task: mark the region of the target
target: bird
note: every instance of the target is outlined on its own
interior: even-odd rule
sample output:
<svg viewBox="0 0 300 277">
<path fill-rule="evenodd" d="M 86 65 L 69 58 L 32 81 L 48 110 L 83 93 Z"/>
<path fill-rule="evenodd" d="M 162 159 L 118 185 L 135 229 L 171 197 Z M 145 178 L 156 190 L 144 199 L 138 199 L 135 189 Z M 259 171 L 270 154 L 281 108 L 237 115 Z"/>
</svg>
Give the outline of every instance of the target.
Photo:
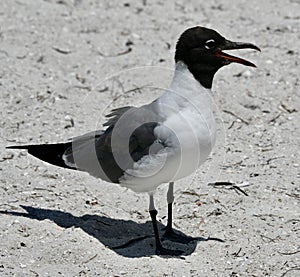
<svg viewBox="0 0 300 277">
<path fill-rule="evenodd" d="M 168 184 L 167 198 L 168 208 L 168 214 L 164 237 L 183 243 L 189 243 L 189 236 L 185 238 L 174 231 L 172 221 L 172 207 L 174 200 L 174 182 L 192 174 L 203 164 L 211 152 L 216 140 L 216 123 L 212 109 L 213 103 L 212 86 L 215 73 L 224 66 L 234 63 L 252 67 L 257 67 L 252 62 L 235 56 L 230 55 L 222 51 L 240 49 L 253 49 L 261 52 L 259 47 L 251 43 L 239 42 L 234 42 L 225 38 L 215 30 L 200 26 L 196 26 L 187 29 L 180 35 L 175 48 L 175 68 L 173 78 L 168 88 L 156 99 L 150 103 L 139 107 L 129 106 L 122 107 L 112 110 L 110 114 L 106 115 L 107 120 L 103 125 L 103 129 L 90 132 L 62 143 L 20 145 L 8 146 L 9 149 L 26 149 L 28 153 L 45 162 L 60 167 L 87 172 L 91 175 L 111 183 L 115 183 L 139 193 L 149 193 L 149 209 L 155 240 L 155 254 L 160 255 L 180 255 L 183 251 L 165 248 L 160 237 L 157 222 L 157 212 L 154 202 L 154 193 L 157 187 L 163 184 Z"/>
</svg>

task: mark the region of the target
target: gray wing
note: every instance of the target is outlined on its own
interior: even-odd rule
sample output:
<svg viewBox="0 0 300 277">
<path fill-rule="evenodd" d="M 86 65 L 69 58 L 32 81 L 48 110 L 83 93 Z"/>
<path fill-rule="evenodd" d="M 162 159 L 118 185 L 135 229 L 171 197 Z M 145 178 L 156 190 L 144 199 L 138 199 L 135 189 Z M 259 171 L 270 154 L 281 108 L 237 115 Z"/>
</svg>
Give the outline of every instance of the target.
<svg viewBox="0 0 300 277">
<path fill-rule="evenodd" d="M 154 133 L 154 130 L 160 120 L 156 113 L 151 108 L 151 106 L 147 105 L 139 108 L 129 106 L 116 109 L 106 116 L 109 120 L 103 125 L 108 128 L 102 131 L 91 132 L 77 138 L 73 138 L 71 147 L 64 152 L 63 159 L 67 165 L 89 173 L 94 176 L 111 182 L 118 183 L 119 178 L 123 176 L 125 170 L 132 168 L 133 164 L 144 156 L 149 154 L 151 147 L 157 139 Z M 155 151 L 161 150 L 156 142 Z"/>
<path fill-rule="evenodd" d="M 117 108 L 110 111 L 112 112 L 104 117 L 108 118 L 108 120 L 102 125 L 105 127 L 110 127 L 114 125 L 122 115 L 124 113 L 130 109 L 134 109 L 135 107 L 130 106 L 126 106 L 125 107 Z M 80 136 L 70 138 L 69 140 L 74 141 L 74 140 L 79 141 L 85 141 L 91 139 L 96 139 L 100 137 L 105 131 L 103 130 L 95 130 L 97 131 L 92 131 Z"/>
</svg>

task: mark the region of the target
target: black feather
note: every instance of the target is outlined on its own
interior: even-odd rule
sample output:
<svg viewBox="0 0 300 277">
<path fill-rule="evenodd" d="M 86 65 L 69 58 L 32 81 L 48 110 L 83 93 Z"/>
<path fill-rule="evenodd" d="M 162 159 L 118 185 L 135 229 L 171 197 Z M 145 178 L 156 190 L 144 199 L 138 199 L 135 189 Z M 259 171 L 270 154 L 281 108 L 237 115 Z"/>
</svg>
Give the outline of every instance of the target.
<svg viewBox="0 0 300 277">
<path fill-rule="evenodd" d="M 65 164 L 65 163 L 62 157 L 66 150 L 72 146 L 72 145 L 71 141 L 67 143 L 50 144 L 32 145 L 10 146 L 9 146 L 5 148 L 12 149 L 24 149 L 28 151 L 28 153 L 34 156 L 39 159 L 56 166 L 72 169 L 76 169 Z"/>
</svg>

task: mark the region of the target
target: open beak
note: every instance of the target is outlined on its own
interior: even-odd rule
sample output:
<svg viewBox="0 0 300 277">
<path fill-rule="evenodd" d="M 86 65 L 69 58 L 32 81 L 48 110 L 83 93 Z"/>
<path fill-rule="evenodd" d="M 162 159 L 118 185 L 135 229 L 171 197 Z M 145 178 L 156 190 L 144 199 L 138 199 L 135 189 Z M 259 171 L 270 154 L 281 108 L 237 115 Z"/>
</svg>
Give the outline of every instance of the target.
<svg viewBox="0 0 300 277">
<path fill-rule="evenodd" d="M 230 55 L 226 53 L 222 52 L 222 50 L 228 50 L 247 49 L 253 49 L 259 51 L 261 51 L 259 47 L 258 47 L 253 44 L 249 43 L 237 42 L 233 42 L 226 40 L 223 46 L 219 50 L 215 52 L 215 56 L 222 58 L 226 64 L 232 63 L 233 62 L 242 64 L 247 66 L 256 67 L 256 65 L 244 59 Z"/>
</svg>

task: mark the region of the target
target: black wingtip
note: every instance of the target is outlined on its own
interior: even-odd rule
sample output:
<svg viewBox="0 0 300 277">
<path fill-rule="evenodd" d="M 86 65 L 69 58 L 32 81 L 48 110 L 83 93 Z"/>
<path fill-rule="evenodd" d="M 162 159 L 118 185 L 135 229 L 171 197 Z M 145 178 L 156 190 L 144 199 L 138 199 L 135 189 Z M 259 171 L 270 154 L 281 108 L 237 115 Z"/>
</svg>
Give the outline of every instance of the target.
<svg viewBox="0 0 300 277">
<path fill-rule="evenodd" d="M 8 149 L 18 149 L 22 150 L 23 149 L 28 151 L 28 153 L 34 156 L 39 159 L 56 166 L 72 169 L 77 169 L 66 165 L 62 157 L 63 157 L 64 152 L 70 147 L 71 147 L 71 142 L 66 143 L 51 144 L 31 145 L 9 146 L 5 147 Z"/>
<path fill-rule="evenodd" d="M 19 145 L 15 145 L 13 146 L 7 146 L 4 148 L 9 149 L 24 149 L 28 150 L 29 146 L 28 145 L 24 145 L 18 146 Z"/>
</svg>

